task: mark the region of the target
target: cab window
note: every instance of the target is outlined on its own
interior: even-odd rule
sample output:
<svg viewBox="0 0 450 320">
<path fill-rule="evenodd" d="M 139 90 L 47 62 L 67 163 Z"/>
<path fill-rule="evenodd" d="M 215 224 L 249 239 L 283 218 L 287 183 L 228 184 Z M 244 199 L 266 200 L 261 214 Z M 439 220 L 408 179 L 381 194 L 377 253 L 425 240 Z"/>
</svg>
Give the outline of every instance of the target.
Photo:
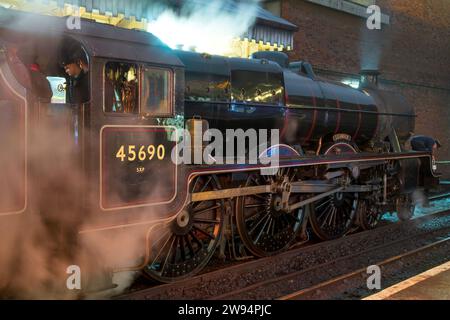
<svg viewBox="0 0 450 320">
<path fill-rule="evenodd" d="M 52 94 L 51 103 L 56 104 L 65 104 L 66 102 L 66 78 L 54 76 L 48 76 L 47 79 L 49 81 L 52 92 Z"/>
<path fill-rule="evenodd" d="M 172 115 L 172 102 L 171 95 L 173 79 L 173 75 L 171 71 L 166 69 L 147 67 L 142 68 L 142 82 L 141 105 L 141 113 L 156 116 Z"/>
<path fill-rule="evenodd" d="M 120 62 L 108 62 L 105 67 L 105 88 L 104 92 L 105 96 L 105 112 L 128 114 L 135 114 L 139 112 L 138 97 L 139 84 L 138 77 L 138 67 L 136 64 Z"/>
</svg>

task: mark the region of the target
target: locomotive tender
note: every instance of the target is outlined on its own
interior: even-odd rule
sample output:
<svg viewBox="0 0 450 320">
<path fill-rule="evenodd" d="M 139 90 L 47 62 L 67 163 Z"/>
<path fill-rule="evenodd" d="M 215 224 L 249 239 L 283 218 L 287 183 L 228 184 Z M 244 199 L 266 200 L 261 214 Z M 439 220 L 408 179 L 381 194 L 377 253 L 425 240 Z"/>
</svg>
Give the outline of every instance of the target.
<svg viewBox="0 0 450 320">
<path fill-rule="evenodd" d="M 410 219 L 415 208 L 410 195 L 418 188 L 428 188 L 436 183 L 437 178 L 431 167 L 431 154 L 404 150 L 402 146 L 414 128 L 415 112 L 399 94 L 381 90 L 371 83 L 359 90 L 317 78 L 306 62 L 291 63 L 281 53 L 257 53 L 253 59 L 228 58 L 190 52 L 172 51 L 149 33 L 123 29 L 82 20 L 81 30 L 68 30 L 64 18 L 39 16 L 0 9 L 0 142 L 2 146 L 0 173 L 0 228 L 2 233 L 15 227 L 20 233 L 37 215 L 45 224 L 45 232 L 64 242 L 54 244 L 67 264 L 80 264 L 89 275 L 109 271 L 141 270 L 153 279 L 167 283 L 192 276 L 202 270 L 219 247 L 223 256 L 227 243 L 233 257 L 239 244 L 246 252 L 259 257 L 276 254 L 287 249 L 299 239 L 306 240 L 311 231 L 322 240 L 339 238 L 356 228 L 369 229 L 375 227 L 383 213 L 396 211 L 401 219 Z M 170 156 L 179 139 L 172 139 L 191 122 L 199 121 L 222 131 L 229 129 L 279 129 L 281 142 L 276 148 L 281 155 L 279 169 L 274 175 L 261 175 L 263 165 L 213 164 L 185 165 L 172 163 Z M 64 96 L 65 74 L 59 63 L 75 49 L 84 52 L 89 63 L 90 101 L 79 105 L 66 104 Z M 52 83 L 53 101 L 44 101 L 27 78 L 29 64 L 39 64 L 42 73 Z M 6 238 L 0 245 L 4 251 L 16 245 L 15 238 Z M 71 255 L 66 252 L 82 251 L 81 255 Z"/>
</svg>

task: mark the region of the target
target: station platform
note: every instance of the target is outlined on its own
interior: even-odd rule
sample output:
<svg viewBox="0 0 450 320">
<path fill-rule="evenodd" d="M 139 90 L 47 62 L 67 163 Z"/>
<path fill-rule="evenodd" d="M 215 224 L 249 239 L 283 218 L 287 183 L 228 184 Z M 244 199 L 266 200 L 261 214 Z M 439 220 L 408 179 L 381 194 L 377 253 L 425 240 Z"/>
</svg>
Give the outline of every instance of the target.
<svg viewBox="0 0 450 320">
<path fill-rule="evenodd" d="M 423 273 L 390 287 L 362 300 L 450 300 L 450 260 L 449 262 L 429 270 Z"/>
</svg>

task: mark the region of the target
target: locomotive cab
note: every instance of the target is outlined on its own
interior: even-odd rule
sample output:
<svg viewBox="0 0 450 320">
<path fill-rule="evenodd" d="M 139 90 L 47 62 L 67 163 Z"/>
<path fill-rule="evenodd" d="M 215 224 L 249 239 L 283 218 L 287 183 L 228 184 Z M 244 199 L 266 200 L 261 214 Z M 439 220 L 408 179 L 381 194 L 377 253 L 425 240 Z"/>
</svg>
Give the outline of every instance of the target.
<svg viewBox="0 0 450 320">
<path fill-rule="evenodd" d="M 10 150 L 14 164 L 2 166 L 6 180 L 5 185 L 0 186 L 2 190 L 9 190 L 14 194 L 21 195 L 8 197 L 14 200 L 15 204 L 9 204 L 2 201 L 0 212 L 13 213 L 24 212 L 31 203 L 26 195 L 30 193 L 31 183 L 28 176 L 31 162 L 37 168 L 35 174 L 39 180 L 34 182 L 35 187 L 45 190 L 56 182 L 48 180 L 44 183 L 44 179 L 52 169 L 48 162 L 38 158 L 42 155 L 52 155 L 52 159 L 59 162 L 62 170 L 71 170 L 80 152 L 79 140 L 80 111 L 83 106 L 69 104 L 66 98 L 66 88 L 67 78 L 64 70 L 59 63 L 62 59 L 64 48 L 69 44 L 78 50 L 82 50 L 82 44 L 71 38 L 63 36 L 50 36 L 44 32 L 36 34 L 27 29 L 26 25 L 9 24 L 10 28 L 2 26 L 0 33 L 1 58 L 0 69 L 2 76 L 0 80 L 0 88 L 2 99 L 2 122 L 6 122 L 0 128 L 2 139 L 2 147 Z M 2 164 L 6 163 L 8 159 L 2 159 Z M 66 158 L 60 158 L 64 153 Z"/>
<path fill-rule="evenodd" d="M 77 260 L 80 247 L 84 253 L 99 250 L 96 230 L 101 229 L 108 238 L 116 226 L 124 226 L 138 222 L 139 230 L 131 233 L 136 245 L 131 258 L 124 258 L 128 251 L 102 258 L 101 265 L 128 267 L 140 264 L 138 260 L 146 256 L 146 235 L 154 220 L 171 218 L 184 203 L 187 191 L 178 187 L 178 178 L 183 173 L 171 159 L 171 152 L 177 141 L 177 132 L 184 128 L 183 100 L 184 66 L 166 45 L 147 32 L 132 31 L 82 20 L 80 29 L 68 29 L 64 18 L 47 17 L 0 9 L 0 112 L 0 142 L 4 152 L 0 157 L 0 229 L 13 229 L 16 221 L 19 228 L 35 218 L 44 223 L 28 232 L 29 237 L 36 237 L 35 232 L 43 232 L 56 252 L 62 253 L 67 265 L 83 263 Z M 71 80 L 64 67 L 75 52 L 89 66 L 85 76 L 87 91 L 83 100 L 70 100 Z M 119 245 L 131 237 L 128 228 L 115 235 Z M 62 244 L 53 240 L 59 238 L 71 240 Z M 99 265 L 86 268 L 100 271 Z M 12 244 L 5 238 L 3 246 Z M 97 261 L 94 253 L 90 261 Z"/>
<path fill-rule="evenodd" d="M 80 197 L 72 202 L 86 208 L 101 210 L 117 210 L 171 202 L 176 196 L 176 171 L 172 162 L 168 161 L 177 130 L 184 127 L 183 114 L 183 65 L 165 45 L 148 33 L 135 31 L 130 35 L 126 30 L 82 20 L 80 29 L 71 30 L 67 27 L 65 19 L 37 16 L 24 13 L 2 11 L 0 22 L 0 39 L 5 49 L 5 68 L 11 71 L 11 77 L 25 90 L 22 99 L 27 103 L 27 111 L 22 110 L 22 116 L 34 127 L 29 140 L 41 149 L 36 152 L 40 157 L 45 154 L 50 155 L 59 160 L 57 170 L 50 165 L 43 165 L 41 159 L 36 159 L 40 167 L 39 174 L 46 178 L 38 183 L 52 190 L 53 183 L 49 183 L 47 177 L 53 176 L 56 182 L 66 176 L 68 181 L 75 181 L 76 186 L 69 187 L 68 198 L 76 194 Z M 83 63 L 81 74 L 70 75 L 70 67 L 73 63 L 77 69 L 79 60 Z M 161 194 L 159 201 L 150 195 L 156 190 Z M 160 174 L 171 180 L 170 184 L 165 183 Z M 165 161 L 143 161 L 159 157 Z M 23 24 L 13 23 L 19 19 Z M 35 25 L 40 25 L 39 30 L 35 30 Z"/>
<path fill-rule="evenodd" d="M 61 64 L 65 57 L 73 51 L 78 51 L 85 54 L 85 61 L 89 60 L 82 43 L 68 36 L 60 35 L 35 34 L 26 30 L 26 26 L 21 26 L 14 32 L 6 32 L 3 28 L 1 36 L 3 55 L 2 72 L 9 75 L 3 79 L 3 97 L 15 96 L 24 102 L 23 110 L 15 108 L 20 111 L 20 120 L 15 120 L 24 128 L 23 135 L 15 141 L 23 141 L 24 151 L 23 161 L 28 164 L 26 170 L 32 164 L 36 170 L 35 175 L 40 177 L 34 187 L 44 190 L 52 190 L 58 184 L 62 174 L 81 170 L 80 156 L 82 149 L 80 141 L 82 135 L 83 121 L 83 110 L 89 107 L 90 99 L 90 87 L 86 86 L 86 99 L 73 104 L 67 97 L 69 78 Z M 60 165 L 56 170 L 53 162 L 44 161 L 43 155 L 51 155 L 53 160 Z M 68 186 L 74 191 L 73 196 L 77 196 L 78 187 Z M 38 202 L 48 203 L 48 199 L 43 196 Z M 89 85 L 89 72 L 85 77 Z M 48 204 L 48 212 L 52 211 L 52 206 Z M 54 175 L 48 175 L 51 171 L 59 173 Z M 25 187 L 30 188 L 31 184 Z"/>
</svg>

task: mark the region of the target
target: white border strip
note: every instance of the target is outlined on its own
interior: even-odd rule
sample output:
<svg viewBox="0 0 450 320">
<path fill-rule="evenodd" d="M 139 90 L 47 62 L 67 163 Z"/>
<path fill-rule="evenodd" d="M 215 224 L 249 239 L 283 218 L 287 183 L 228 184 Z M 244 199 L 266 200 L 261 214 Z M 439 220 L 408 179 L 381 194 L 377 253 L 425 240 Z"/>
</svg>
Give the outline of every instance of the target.
<svg viewBox="0 0 450 320">
<path fill-rule="evenodd" d="M 365 298 L 362 300 L 383 300 L 391 297 L 396 294 L 409 288 L 421 282 L 436 276 L 440 274 L 445 272 L 450 271 L 450 260 L 449 262 L 429 270 L 416 276 L 399 283 L 371 296 Z"/>
</svg>

